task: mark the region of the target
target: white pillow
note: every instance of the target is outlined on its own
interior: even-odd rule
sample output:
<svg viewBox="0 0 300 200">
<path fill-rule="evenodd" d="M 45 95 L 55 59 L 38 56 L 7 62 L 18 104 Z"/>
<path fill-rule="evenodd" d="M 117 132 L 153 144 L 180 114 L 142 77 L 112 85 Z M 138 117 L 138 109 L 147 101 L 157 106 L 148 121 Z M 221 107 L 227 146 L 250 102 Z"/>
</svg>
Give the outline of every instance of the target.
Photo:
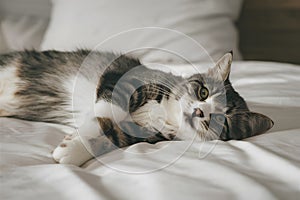
<svg viewBox="0 0 300 200">
<path fill-rule="evenodd" d="M 20 17 L 20 16 L 9 15 L 5 16 L 0 24 L 2 30 L 3 38 L 5 39 L 7 47 L 10 51 L 14 50 L 35 49 L 39 50 L 45 32 L 47 28 L 48 23 L 48 19 L 31 16 L 24 16 Z"/>
<path fill-rule="evenodd" d="M 6 44 L 5 38 L 4 38 L 1 26 L 0 27 L 0 54 L 3 53 L 7 52 L 8 50 L 8 48 Z M 2 21 L 0 17 L 0 26 Z"/>
<path fill-rule="evenodd" d="M 238 17 L 242 2 L 242 0 L 135 0 L 57 0 L 53 0 L 53 7 L 51 20 L 43 42 L 41 46 L 42 50 L 54 49 L 59 50 L 74 50 L 78 48 L 87 48 L 92 49 L 108 38 L 123 31 L 144 27 L 159 27 L 171 29 L 181 32 L 192 38 L 204 47 L 204 48 L 215 61 L 226 52 L 233 50 L 236 59 L 240 59 L 240 54 L 238 50 L 238 35 L 235 27 L 234 22 Z M 101 50 L 125 51 L 129 51 L 137 48 L 150 47 L 162 48 L 179 54 L 192 62 L 205 61 L 210 60 L 203 49 L 199 48 L 191 39 L 184 37 L 178 33 L 161 29 L 155 29 L 140 29 L 126 33 L 113 40 L 107 41 Z M 175 56 L 165 53 L 154 51 L 149 51 L 145 52 L 137 52 L 145 60 L 152 61 L 156 60 L 165 61 L 180 61 Z"/>
</svg>

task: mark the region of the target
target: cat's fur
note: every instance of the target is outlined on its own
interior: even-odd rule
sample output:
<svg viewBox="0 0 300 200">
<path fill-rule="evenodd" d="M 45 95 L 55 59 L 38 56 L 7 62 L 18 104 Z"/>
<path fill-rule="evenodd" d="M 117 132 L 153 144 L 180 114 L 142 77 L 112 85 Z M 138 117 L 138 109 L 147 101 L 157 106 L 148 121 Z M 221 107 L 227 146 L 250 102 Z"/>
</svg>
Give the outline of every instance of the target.
<svg viewBox="0 0 300 200">
<path fill-rule="evenodd" d="M 232 53 L 227 54 L 217 62 L 217 64 L 206 73 L 193 75 L 187 79 L 143 66 L 137 59 L 122 55 L 104 52 L 92 52 L 84 50 L 73 52 L 46 51 L 42 52 L 33 51 L 17 52 L 0 56 L 0 116 L 66 125 L 78 128 L 82 135 L 67 136 L 64 140 L 55 150 L 53 154 L 55 160 L 59 162 L 80 165 L 92 157 L 88 150 L 96 156 L 100 155 L 118 147 L 122 147 L 141 142 L 155 143 L 159 141 L 176 139 L 187 139 L 206 140 L 219 139 L 223 140 L 240 139 L 263 133 L 273 126 L 272 120 L 262 114 L 250 112 L 245 101 L 233 88 L 229 80 L 229 76 L 232 59 Z M 94 127 L 95 122 L 101 127 L 100 131 Z"/>
</svg>

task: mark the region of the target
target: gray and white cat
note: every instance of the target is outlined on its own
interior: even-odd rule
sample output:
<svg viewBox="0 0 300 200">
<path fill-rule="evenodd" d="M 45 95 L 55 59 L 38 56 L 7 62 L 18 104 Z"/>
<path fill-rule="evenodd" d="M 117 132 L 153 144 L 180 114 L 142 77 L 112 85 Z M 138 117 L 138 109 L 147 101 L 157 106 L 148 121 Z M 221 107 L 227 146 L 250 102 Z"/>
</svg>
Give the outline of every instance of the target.
<svg viewBox="0 0 300 200">
<path fill-rule="evenodd" d="M 229 76 L 232 59 L 232 53 L 225 54 L 216 64 L 205 73 L 192 75 L 191 77 L 185 78 L 145 67 L 136 59 L 128 56 L 105 52 L 93 52 L 85 50 L 79 50 L 74 52 L 68 52 L 46 51 L 42 52 L 32 51 L 17 52 L 4 55 L 0 55 L 0 116 L 36 121 L 54 123 L 75 127 L 82 133 L 64 137 L 63 141 L 53 152 L 54 159 L 60 163 L 80 165 L 95 156 L 101 155 L 118 147 L 123 147 L 140 142 L 156 143 L 160 141 L 177 139 L 184 140 L 221 140 L 242 139 L 264 133 L 273 126 L 272 120 L 261 114 L 249 111 L 246 102 L 234 89 L 229 80 Z M 74 120 L 74 116 L 79 116 L 79 123 Z M 95 123 L 99 126 L 100 130 L 94 127 Z M 74 102 L 74 92 L 76 97 Z"/>
</svg>

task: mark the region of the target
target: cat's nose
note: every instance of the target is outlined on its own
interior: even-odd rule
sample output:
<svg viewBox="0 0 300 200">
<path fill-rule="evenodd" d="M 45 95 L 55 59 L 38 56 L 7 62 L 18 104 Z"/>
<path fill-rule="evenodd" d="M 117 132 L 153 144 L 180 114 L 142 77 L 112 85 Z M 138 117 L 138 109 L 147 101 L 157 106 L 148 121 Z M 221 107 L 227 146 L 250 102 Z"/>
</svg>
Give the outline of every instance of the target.
<svg viewBox="0 0 300 200">
<path fill-rule="evenodd" d="M 204 116 L 204 115 L 203 111 L 199 108 L 194 108 L 194 110 L 192 114 L 192 117 L 199 117 L 203 118 Z"/>
</svg>

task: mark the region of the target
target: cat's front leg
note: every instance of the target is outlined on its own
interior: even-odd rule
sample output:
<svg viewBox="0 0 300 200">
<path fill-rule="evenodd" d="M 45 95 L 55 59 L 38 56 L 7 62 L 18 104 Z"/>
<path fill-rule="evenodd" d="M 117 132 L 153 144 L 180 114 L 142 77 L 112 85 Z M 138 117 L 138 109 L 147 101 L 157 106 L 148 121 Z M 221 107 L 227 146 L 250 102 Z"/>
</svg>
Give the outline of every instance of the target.
<svg viewBox="0 0 300 200">
<path fill-rule="evenodd" d="M 105 135 L 91 136 L 80 136 L 76 133 L 74 134 L 65 136 L 61 144 L 54 150 L 52 155 L 55 161 L 61 164 L 72 164 L 78 166 L 82 165 L 89 160 L 93 158 L 116 149 L 116 147 Z"/>
<path fill-rule="evenodd" d="M 85 145 L 90 138 L 87 138 L 81 137 L 76 133 L 72 134 L 74 135 L 66 135 L 62 142 L 55 148 L 52 155 L 55 161 L 61 164 L 72 164 L 78 166 L 82 165 L 84 163 L 89 160 L 93 157 L 91 153 L 90 153 Z"/>
<path fill-rule="evenodd" d="M 53 152 L 53 157 L 55 161 L 61 164 L 72 164 L 78 166 L 83 164 L 94 157 L 107 153 L 119 147 L 123 147 L 136 142 L 134 138 L 131 138 L 131 140 L 125 139 L 125 136 L 120 128 L 111 120 L 107 118 L 99 118 L 94 120 L 90 120 L 77 130 L 74 134 L 65 136 L 63 140 L 56 148 Z M 99 122 L 101 128 L 97 127 Z M 93 123 L 96 122 L 97 124 Z"/>
<path fill-rule="evenodd" d="M 139 126 L 133 122 L 123 121 L 116 125 L 111 119 L 105 118 L 98 118 L 99 125 L 100 125 L 102 130 L 96 135 L 95 134 L 82 136 L 77 134 L 70 136 L 66 136 L 61 144 L 54 150 L 53 154 L 53 158 L 58 162 L 62 164 L 71 164 L 79 166 L 92 158 L 109 152 L 117 148 L 121 148 L 127 146 L 140 142 L 156 143 L 157 142 L 170 139 L 165 137 L 160 133 L 156 131 L 152 131 L 144 127 Z"/>
<path fill-rule="evenodd" d="M 89 144 L 89 140 L 93 138 L 96 138 L 99 134 L 98 126 L 97 124 L 97 120 L 92 118 L 87 120 L 82 124 L 80 125 L 78 129 L 74 130 L 73 134 L 71 135 L 66 135 L 62 142 L 56 147 L 52 154 L 55 161 L 62 164 L 72 164 L 78 166 L 79 166 L 89 160 L 93 157 L 90 150 L 88 149 L 90 145 Z"/>
</svg>

